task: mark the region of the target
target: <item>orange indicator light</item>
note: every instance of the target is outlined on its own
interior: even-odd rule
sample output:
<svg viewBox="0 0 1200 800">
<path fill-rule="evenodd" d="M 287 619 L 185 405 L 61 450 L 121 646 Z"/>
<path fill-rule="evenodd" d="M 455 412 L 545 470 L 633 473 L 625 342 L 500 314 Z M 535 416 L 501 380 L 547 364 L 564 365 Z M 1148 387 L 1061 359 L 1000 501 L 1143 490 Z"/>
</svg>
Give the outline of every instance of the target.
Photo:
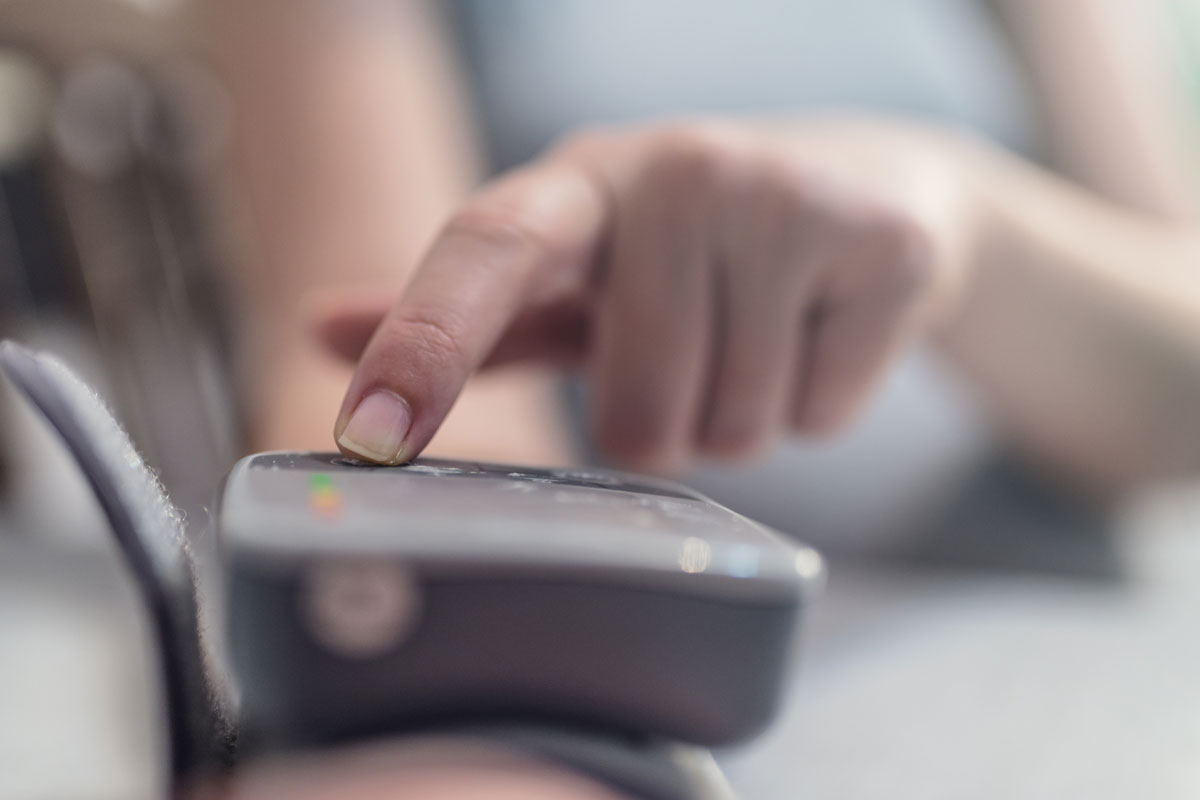
<svg viewBox="0 0 1200 800">
<path fill-rule="evenodd" d="M 331 478 L 327 475 L 318 473 L 311 476 L 309 482 L 309 506 L 315 512 L 323 516 L 333 516 L 339 513 L 342 507 L 342 496 L 333 483 Z"/>
</svg>

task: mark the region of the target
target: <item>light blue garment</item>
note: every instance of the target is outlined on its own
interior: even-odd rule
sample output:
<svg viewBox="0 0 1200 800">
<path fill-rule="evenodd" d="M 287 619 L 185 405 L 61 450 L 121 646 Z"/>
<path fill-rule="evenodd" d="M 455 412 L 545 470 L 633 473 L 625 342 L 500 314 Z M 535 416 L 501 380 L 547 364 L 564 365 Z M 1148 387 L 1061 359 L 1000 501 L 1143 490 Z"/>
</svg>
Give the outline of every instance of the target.
<svg viewBox="0 0 1200 800">
<path fill-rule="evenodd" d="M 564 131 L 591 122 L 625 121 L 682 113 L 740 114 L 823 108 L 863 108 L 923 115 L 974 129 L 1024 153 L 1033 151 L 1028 101 L 1011 53 L 983 3 L 972 0 L 547 0 L 458 0 L 460 27 L 474 68 L 480 104 L 501 167 L 528 157 Z"/>
<path fill-rule="evenodd" d="M 1013 56 L 983 3 L 966 0 L 531 0 L 462 0 L 458 5 L 460 28 L 475 78 L 478 101 L 498 167 L 530 158 L 560 134 L 583 125 L 691 113 L 747 114 L 826 109 L 864 109 L 919 115 L 971 129 L 1026 154 L 1036 150 L 1030 105 Z M 791 442 L 777 449 L 766 462 L 743 468 L 700 468 L 690 482 L 722 501 L 815 543 L 869 548 L 894 539 L 949 502 L 989 449 L 988 426 L 958 380 L 930 353 L 921 350 L 900 361 L 857 424 L 844 436 L 825 444 Z"/>
</svg>

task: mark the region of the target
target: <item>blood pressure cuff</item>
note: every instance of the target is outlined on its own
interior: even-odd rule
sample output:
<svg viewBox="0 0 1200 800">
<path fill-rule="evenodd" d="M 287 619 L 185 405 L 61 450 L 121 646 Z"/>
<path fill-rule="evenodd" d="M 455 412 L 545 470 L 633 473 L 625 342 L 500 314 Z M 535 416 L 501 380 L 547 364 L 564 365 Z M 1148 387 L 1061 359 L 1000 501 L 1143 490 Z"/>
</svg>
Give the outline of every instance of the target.
<svg viewBox="0 0 1200 800">
<path fill-rule="evenodd" d="M 465 738 L 496 743 L 534 758 L 558 764 L 638 800 L 733 800 L 735 795 L 710 752 L 700 747 L 596 732 L 537 725 L 494 725 L 459 728 L 454 733 Z"/>
<path fill-rule="evenodd" d="M 96 394 L 56 359 L 32 353 L 10 341 L 0 343 L 0 370 L 44 414 L 63 439 L 90 484 L 110 524 L 112 533 L 149 613 L 164 689 L 171 778 L 176 789 L 195 776 L 233 766 L 238 732 L 234 694 L 203 631 L 195 567 L 179 515 L 117 421 Z M 447 735 L 500 745 L 540 760 L 559 764 L 639 800 L 726 800 L 732 796 L 709 752 L 699 748 L 575 730 L 527 725 L 482 725 L 421 731 L 420 736 Z"/>
<path fill-rule="evenodd" d="M 410 757 L 417 763 L 426 763 L 432 753 L 434 762 L 452 771 L 457 761 L 446 753 L 461 749 L 466 759 L 479 749 L 503 752 L 579 775 L 633 800 L 733 800 L 735 795 L 710 752 L 704 748 L 612 732 L 603 732 L 542 722 L 491 722 L 474 724 L 430 725 L 389 738 L 388 765 Z"/>
</svg>

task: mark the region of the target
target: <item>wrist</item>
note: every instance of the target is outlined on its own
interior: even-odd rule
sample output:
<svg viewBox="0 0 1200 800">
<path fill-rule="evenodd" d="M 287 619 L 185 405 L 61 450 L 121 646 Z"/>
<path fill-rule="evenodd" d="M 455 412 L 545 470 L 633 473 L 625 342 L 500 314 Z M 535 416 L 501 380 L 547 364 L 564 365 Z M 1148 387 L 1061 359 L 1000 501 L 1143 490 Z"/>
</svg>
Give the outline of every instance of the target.
<svg viewBox="0 0 1200 800">
<path fill-rule="evenodd" d="M 995 157 L 994 149 L 987 143 L 960 132 L 937 131 L 931 143 L 931 148 L 942 161 L 950 188 L 947 192 L 949 199 L 942 224 L 945 239 L 944 254 L 949 287 L 939 300 L 934 318 L 934 335 L 940 335 L 950 329 L 962 314 L 984 271 L 988 269 L 1000 221 L 994 205 L 994 183 L 991 162 Z"/>
</svg>

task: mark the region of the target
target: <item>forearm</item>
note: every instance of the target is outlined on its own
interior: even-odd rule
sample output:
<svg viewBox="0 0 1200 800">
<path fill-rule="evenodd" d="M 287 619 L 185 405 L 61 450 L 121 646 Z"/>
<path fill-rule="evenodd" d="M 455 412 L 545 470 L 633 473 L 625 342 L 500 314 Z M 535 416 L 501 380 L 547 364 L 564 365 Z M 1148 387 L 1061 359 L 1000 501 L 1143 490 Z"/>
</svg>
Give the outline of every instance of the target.
<svg viewBox="0 0 1200 800">
<path fill-rule="evenodd" d="M 232 774 L 201 781 L 184 795 L 192 800 L 307 800 L 332 797 L 389 800 L 393 798 L 426 798 L 430 800 L 476 800 L 519 797 L 523 800 L 628 800 L 628 796 L 606 787 L 574 771 L 486 742 L 432 735 L 424 739 L 412 736 L 398 741 L 381 740 L 323 752 L 311 752 L 299 757 L 276 756 L 244 765 Z"/>
<path fill-rule="evenodd" d="M 453 70 L 438 46 L 438 31 L 423 3 L 358 0 L 343 2 L 205 0 L 197 6 L 199 32 L 234 102 L 235 132 L 229 194 L 250 230 L 251 246 L 227 276 L 238 326 L 239 360 L 253 446 L 314 446 L 328 439 L 328 426 L 349 373 L 319 351 L 307 329 L 303 300 L 316 288 L 362 284 L 398 295 L 411 267 L 442 218 L 477 179 L 476 159 Z"/>
<path fill-rule="evenodd" d="M 198 5 L 198 31 L 233 98 L 237 121 L 230 195 L 252 223 L 254 248 L 228 276 L 237 319 L 241 379 L 252 447 L 328 447 L 333 418 L 349 378 L 349 369 L 326 355 L 310 331 L 305 299 L 326 288 L 369 287 L 369 292 L 398 296 L 419 256 L 446 215 L 480 177 L 479 160 L 459 82 L 432 10 L 416 0 L 353 0 L 349 2 L 205 0 Z M 471 449 L 498 457 L 516 455 L 513 438 L 527 443 L 531 459 L 560 460 L 566 457 L 546 422 L 553 409 L 546 381 L 517 375 L 468 392 L 460 420 L 448 427 L 441 450 L 461 454 Z M 479 406 L 503 409 L 509 421 L 498 438 L 467 418 Z"/>
<path fill-rule="evenodd" d="M 260 313 L 267 309 L 290 315 L 306 288 L 333 282 L 404 283 L 404 267 L 414 261 L 442 218 L 477 180 L 479 170 L 460 91 L 451 65 L 439 46 L 439 32 L 422 3 L 369 0 L 322 2 L 207 0 L 202 5 L 204 27 L 216 64 L 233 96 L 237 119 L 235 160 L 262 248 L 263 265 L 240 276 L 243 298 Z"/>
<path fill-rule="evenodd" d="M 1011 436 L 1045 462 L 1091 488 L 1124 489 L 1149 479 L 1179 475 L 1200 467 L 1200 305 L 1200 237 L 1195 228 L 1124 210 L 1012 158 L 981 149 L 970 149 L 964 157 L 980 202 L 978 245 L 962 305 L 939 333 L 944 349 L 979 386 Z"/>
</svg>

